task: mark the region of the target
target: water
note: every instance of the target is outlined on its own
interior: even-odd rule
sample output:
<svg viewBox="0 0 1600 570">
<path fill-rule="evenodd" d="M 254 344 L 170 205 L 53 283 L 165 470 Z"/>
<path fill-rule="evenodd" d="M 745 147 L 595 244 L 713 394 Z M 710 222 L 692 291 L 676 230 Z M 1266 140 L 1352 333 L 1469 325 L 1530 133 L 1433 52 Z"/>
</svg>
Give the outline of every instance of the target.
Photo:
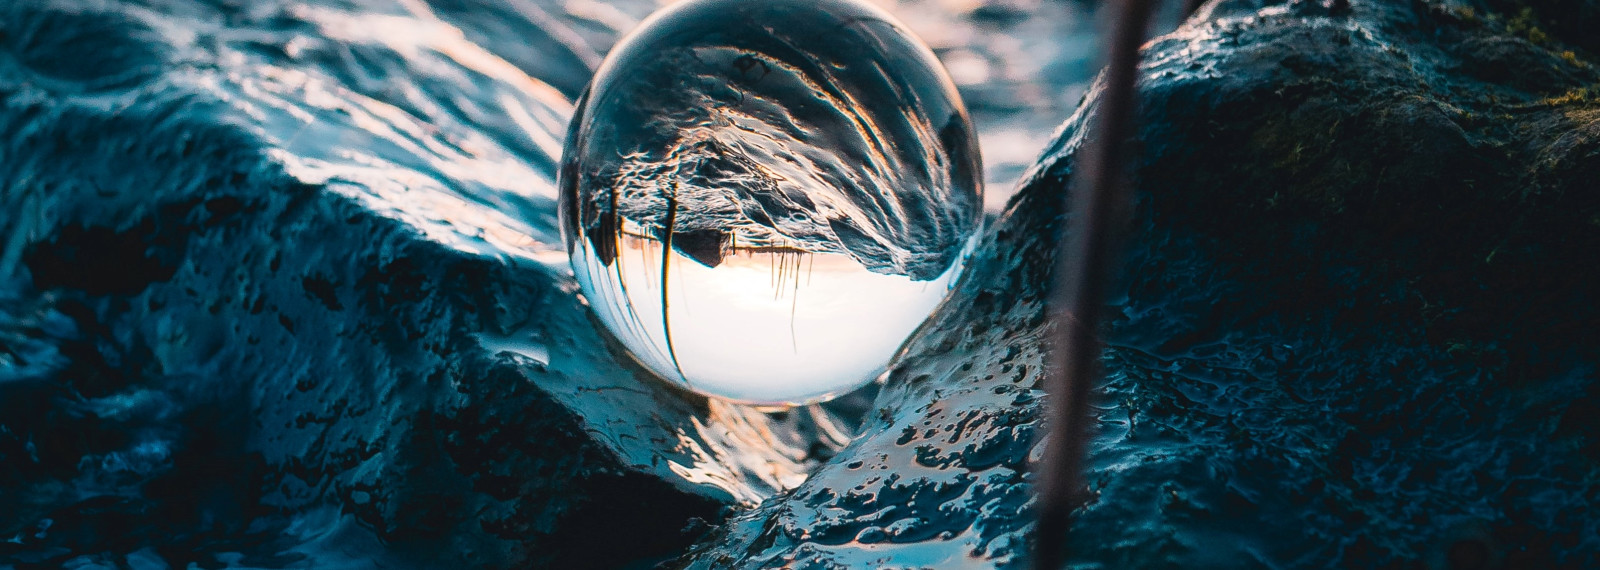
<svg viewBox="0 0 1600 570">
<path fill-rule="evenodd" d="M 612 51 L 580 101 L 566 142 L 559 178 L 563 228 L 575 273 L 597 316 L 637 361 L 664 379 L 704 394 L 745 403 L 772 405 L 817 401 L 862 385 L 878 375 L 903 341 L 938 305 L 961 270 L 961 254 L 982 217 L 982 168 L 972 124 L 952 82 L 929 49 L 878 7 L 846 0 L 751 2 L 700 0 L 676 4 L 649 19 Z"/>
</svg>

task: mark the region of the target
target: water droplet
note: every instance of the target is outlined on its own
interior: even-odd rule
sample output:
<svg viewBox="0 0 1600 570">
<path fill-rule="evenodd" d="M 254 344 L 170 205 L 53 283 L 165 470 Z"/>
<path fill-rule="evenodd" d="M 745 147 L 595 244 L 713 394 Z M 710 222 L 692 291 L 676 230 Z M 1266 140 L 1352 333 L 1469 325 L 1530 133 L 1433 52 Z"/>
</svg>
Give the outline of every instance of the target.
<svg viewBox="0 0 1600 570">
<path fill-rule="evenodd" d="M 709 396 L 761 405 L 813 402 L 859 387 L 879 375 L 907 337 L 940 304 L 962 269 L 961 258 L 981 218 L 981 170 L 973 130 L 955 88 L 929 49 L 883 11 L 855 0 L 688 0 L 657 13 L 611 52 L 581 100 L 568 136 L 560 174 L 562 224 L 575 273 L 594 313 L 636 360 L 664 379 Z"/>
</svg>

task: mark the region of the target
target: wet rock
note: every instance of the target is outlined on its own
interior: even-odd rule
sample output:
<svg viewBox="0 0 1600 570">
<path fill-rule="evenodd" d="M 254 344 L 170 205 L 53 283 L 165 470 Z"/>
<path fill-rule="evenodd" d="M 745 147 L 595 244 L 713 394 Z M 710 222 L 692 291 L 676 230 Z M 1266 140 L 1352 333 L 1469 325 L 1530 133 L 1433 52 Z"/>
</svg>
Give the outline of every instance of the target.
<svg viewBox="0 0 1600 570">
<path fill-rule="evenodd" d="M 619 2 L 575 4 L 543 0 L 427 0 L 426 5 L 432 14 L 459 27 L 469 40 L 478 45 L 493 47 L 495 54 L 560 91 L 569 99 L 576 99 L 581 95 L 604 55 L 621 36 L 658 7 L 654 2 Z"/>
<path fill-rule="evenodd" d="M 837 446 L 828 415 L 813 409 L 800 421 L 706 401 L 660 385 L 608 346 L 577 297 L 554 228 L 553 164 L 570 105 L 558 92 L 464 39 L 467 34 L 441 20 L 386 5 L 159 1 L 121 3 L 28 0 L 0 5 L 0 10 L 0 343 L 0 566 L 145 565 L 333 566 L 353 562 L 426 567 L 608 567 L 658 559 L 678 551 L 730 506 L 752 503 L 803 478 L 807 458 Z"/>
<path fill-rule="evenodd" d="M 1332 14 L 1313 3 L 1213 2 L 1182 28 L 1146 46 L 1138 187 L 1128 258 L 1115 296 L 1088 468 L 1088 499 L 1066 540 L 1075 564 L 1087 567 L 1449 567 L 1464 560 L 1492 567 L 1582 567 L 1600 563 L 1600 516 L 1595 515 L 1597 363 L 1600 271 L 1584 260 L 1600 243 L 1600 144 L 1596 65 L 1557 42 L 1532 42 L 1503 18 L 1463 18 L 1455 6 L 1355 1 L 1350 14 Z M 677 563 L 685 568 L 1025 566 L 1032 528 L 1028 461 L 1036 460 L 1043 311 L 1057 234 L 1073 226 L 1060 207 L 1098 90 L 1067 125 L 992 230 L 956 296 L 909 344 L 859 438 L 799 487 L 729 521 Z M 1516 72 L 1483 68 L 1486 60 L 1503 62 Z"/>
<path fill-rule="evenodd" d="M 1587 50 L 1592 54 L 1600 48 L 1600 39 L 1594 32 L 1595 26 L 1600 25 L 1600 0 L 1494 0 L 1488 3 L 1495 11 L 1486 15 L 1505 23 L 1509 31 L 1537 43 L 1555 46 L 1562 42 Z"/>
</svg>

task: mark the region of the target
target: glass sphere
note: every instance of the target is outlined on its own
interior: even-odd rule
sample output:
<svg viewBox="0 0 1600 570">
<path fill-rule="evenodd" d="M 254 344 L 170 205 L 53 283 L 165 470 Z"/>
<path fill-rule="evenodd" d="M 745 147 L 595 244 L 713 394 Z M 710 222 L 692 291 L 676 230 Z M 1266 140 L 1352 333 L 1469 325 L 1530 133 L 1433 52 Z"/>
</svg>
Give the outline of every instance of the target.
<svg viewBox="0 0 1600 570">
<path fill-rule="evenodd" d="M 879 376 L 907 338 L 943 300 L 963 268 L 962 255 L 982 218 L 981 164 L 972 125 L 953 84 L 930 50 L 884 11 L 855 0 L 687 0 L 656 13 L 614 48 L 579 102 L 570 128 L 559 173 L 561 222 L 572 267 L 594 314 L 637 361 L 663 379 L 708 396 L 760 406 L 816 402 L 861 386 Z"/>
</svg>

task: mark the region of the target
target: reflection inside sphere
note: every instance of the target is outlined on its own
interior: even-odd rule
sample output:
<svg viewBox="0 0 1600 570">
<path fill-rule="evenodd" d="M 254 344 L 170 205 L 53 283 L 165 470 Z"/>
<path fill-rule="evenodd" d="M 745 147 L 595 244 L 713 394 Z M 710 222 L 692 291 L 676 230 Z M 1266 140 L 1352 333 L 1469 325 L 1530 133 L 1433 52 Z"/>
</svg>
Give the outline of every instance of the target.
<svg viewBox="0 0 1600 570">
<path fill-rule="evenodd" d="M 933 280 L 917 282 L 905 276 L 873 273 L 848 256 L 772 247 L 728 247 L 717 267 L 709 267 L 655 239 L 624 231 L 617 261 L 608 267 L 587 251 L 575 268 L 596 313 L 642 363 L 667 378 L 700 392 L 738 401 L 767 404 L 814 400 L 872 379 L 906 338 L 945 297 L 956 268 Z"/>
<path fill-rule="evenodd" d="M 659 376 L 703 394 L 747 403 L 780 404 L 814 401 L 860 386 L 878 375 L 909 334 L 937 307 L 961 271 L 961 256 L 981 217 L 981 170 L 972 127 L 952 85 L 929 50 L 877 8 L 847 0 L 689 0 L 655 15 L 614 49 L 581 101 L 569 134 L 561 168 L 562 224 L 576 276 L 597 317 L 634 358 Z"/>
</svg>

